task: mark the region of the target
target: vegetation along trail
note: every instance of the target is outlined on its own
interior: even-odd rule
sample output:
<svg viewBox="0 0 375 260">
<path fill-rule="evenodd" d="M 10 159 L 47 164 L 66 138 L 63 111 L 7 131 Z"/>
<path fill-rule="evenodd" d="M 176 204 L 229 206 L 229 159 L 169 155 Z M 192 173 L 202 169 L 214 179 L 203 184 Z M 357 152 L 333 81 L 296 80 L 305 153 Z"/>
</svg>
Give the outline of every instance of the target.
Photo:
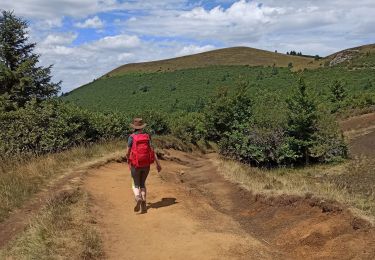
<svg viewBox="0 0 375 260">
<path fill-rule="evenodd" d="M 97 220 L 96 224 L 102 236 L 106 258 L 113 259 L 299 259 L 303 257 L 307 259 L 375 259 L 375 229 L 352 215 L 348 210 L 334 203 L 326 203 L 308 196 L 304 198 L 291 196 L 269 198 L 253 195 L 236 184 L 231 183 L 217 173 L 218 160 L 215 154 L 203 156 L 168 150 L 164 158 L 164 170 L 160 176 L 152 169 L 148 182 L 149 187 L 148 214 L 137 214 L 133 212 L 134 200 L 129 186 L 131 181 L 126 164 L 112 163 L 98 169 L 91 170 L 84 181 L 84 187 L 91 195 L 91 209 Z"/>
</svg>

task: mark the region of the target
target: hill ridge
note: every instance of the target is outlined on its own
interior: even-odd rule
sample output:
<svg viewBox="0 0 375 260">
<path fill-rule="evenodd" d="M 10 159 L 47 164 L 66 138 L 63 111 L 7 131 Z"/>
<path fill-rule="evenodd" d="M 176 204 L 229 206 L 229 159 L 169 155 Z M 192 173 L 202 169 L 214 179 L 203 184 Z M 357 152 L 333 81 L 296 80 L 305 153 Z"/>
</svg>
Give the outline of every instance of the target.
<svg viewBox="0 0 375 260">
<path fill-rule="evenodd" d="M 121 75 L 133 72 L 153 72 L 172 71 L 191 68 L 199 68 L 211 66 L 230 65 L 247 65 L 252 67 L 259 66 L 273 66 L 274 64 L 278 67 L 288 67 L 289 63 L 292 63 L 294 67 L 305 67 L 309 64 L 313 63 L 314 59 L 309 57 L 294 56 L 245 46 L 236 46 L 234 47 L 222 48 L 195 54 L 188 55 L 160 60 L 125 64 L 105 74 L 103 77 L 108 77 Z"/>
</svg>

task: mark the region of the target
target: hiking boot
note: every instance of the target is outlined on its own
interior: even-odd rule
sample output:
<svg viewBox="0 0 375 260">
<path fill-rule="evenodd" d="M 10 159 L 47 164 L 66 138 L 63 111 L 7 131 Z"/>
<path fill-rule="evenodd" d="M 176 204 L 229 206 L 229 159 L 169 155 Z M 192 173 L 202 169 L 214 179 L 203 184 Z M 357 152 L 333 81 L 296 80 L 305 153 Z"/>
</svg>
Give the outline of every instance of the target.
<svg viewBox="0 0 375 260">
<path fill-rule="evenodd" d="M 134 208 L 134 212 L 138 212 L 139 211 L 141 206 L 142 200 L 140 196 L 136 196 L 135 199 L 136 204 Z"/>
<path fill-rule="evenodd" d="M 141 205 L 141 214 L 143 214 L 147 213 L 147 208 L 146 201 L 144 200 L 142 200 Z"/>
</svg>

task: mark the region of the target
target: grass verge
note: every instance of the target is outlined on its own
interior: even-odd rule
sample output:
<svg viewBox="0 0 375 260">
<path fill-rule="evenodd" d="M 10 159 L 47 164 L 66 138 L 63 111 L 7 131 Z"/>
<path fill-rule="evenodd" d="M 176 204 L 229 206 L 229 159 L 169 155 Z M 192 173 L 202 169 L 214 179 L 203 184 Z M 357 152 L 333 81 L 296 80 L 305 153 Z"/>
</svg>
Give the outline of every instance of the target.
<svg viewBox="0 0 375 260">
<path fill-rule="evenodd" d="M 4 158 L 0 159 L 0 222 L 6 218 L 12 210 L 23 205 L 24 202 L 47 185 L 52 179 L 83 163 L 124 149 L 125 143 L 121 141 L 112 141 L 88 146 L 80 146 L 60 153 L 38 156 Z"/>
<path fill-rule="evenodd" d="M 89 211 L 89 202 L 88 195 L 79 189 L 75 188 L 60 193 L 49 201 L 45 207 L 33 218 L 28 228 L 22 233 L 4 249 L 0 251 L 0 259 L 99 259 L 103 257 L 102 242 L 98 233 L 92 223 L 96 223 Z"/>
<path fill-rule="evenodd" d="M 341 203 L 352 209 L 355 213 L 369 220 L 374 224 L 375 216 L 375 171 L 375 159 L 360 157 L 345 163 L 334 165 L 319 165 L 302 168 L 282 168 L 269 170 L 250 167 L 234 161 L 222 159 L 219 162 L 219 171 L 224 177 L 233 182 L 241 184 L 245 188 L 253 193 L 274 196 L 285 194 L 304 196 L 310 194 L 325 200 L 333 200 Z"/>
</svg>

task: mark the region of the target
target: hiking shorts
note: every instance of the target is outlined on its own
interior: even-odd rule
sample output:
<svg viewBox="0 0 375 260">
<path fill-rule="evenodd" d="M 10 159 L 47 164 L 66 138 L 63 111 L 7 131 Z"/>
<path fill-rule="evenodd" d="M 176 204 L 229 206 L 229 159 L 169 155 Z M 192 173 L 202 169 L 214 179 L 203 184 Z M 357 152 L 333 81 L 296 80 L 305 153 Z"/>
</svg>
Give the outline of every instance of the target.
<svg viewBox="0 0 375 260">
<path fill-rule="evenodd" d="M 138 188 L 146 188 L 145 183 L 146 180 L 150 170 L 150 167 L 140 168 L 136 168 L 132 166 L 131 167 L 131 174 L 133 181 L 133 187 Z"/>
</svg>

